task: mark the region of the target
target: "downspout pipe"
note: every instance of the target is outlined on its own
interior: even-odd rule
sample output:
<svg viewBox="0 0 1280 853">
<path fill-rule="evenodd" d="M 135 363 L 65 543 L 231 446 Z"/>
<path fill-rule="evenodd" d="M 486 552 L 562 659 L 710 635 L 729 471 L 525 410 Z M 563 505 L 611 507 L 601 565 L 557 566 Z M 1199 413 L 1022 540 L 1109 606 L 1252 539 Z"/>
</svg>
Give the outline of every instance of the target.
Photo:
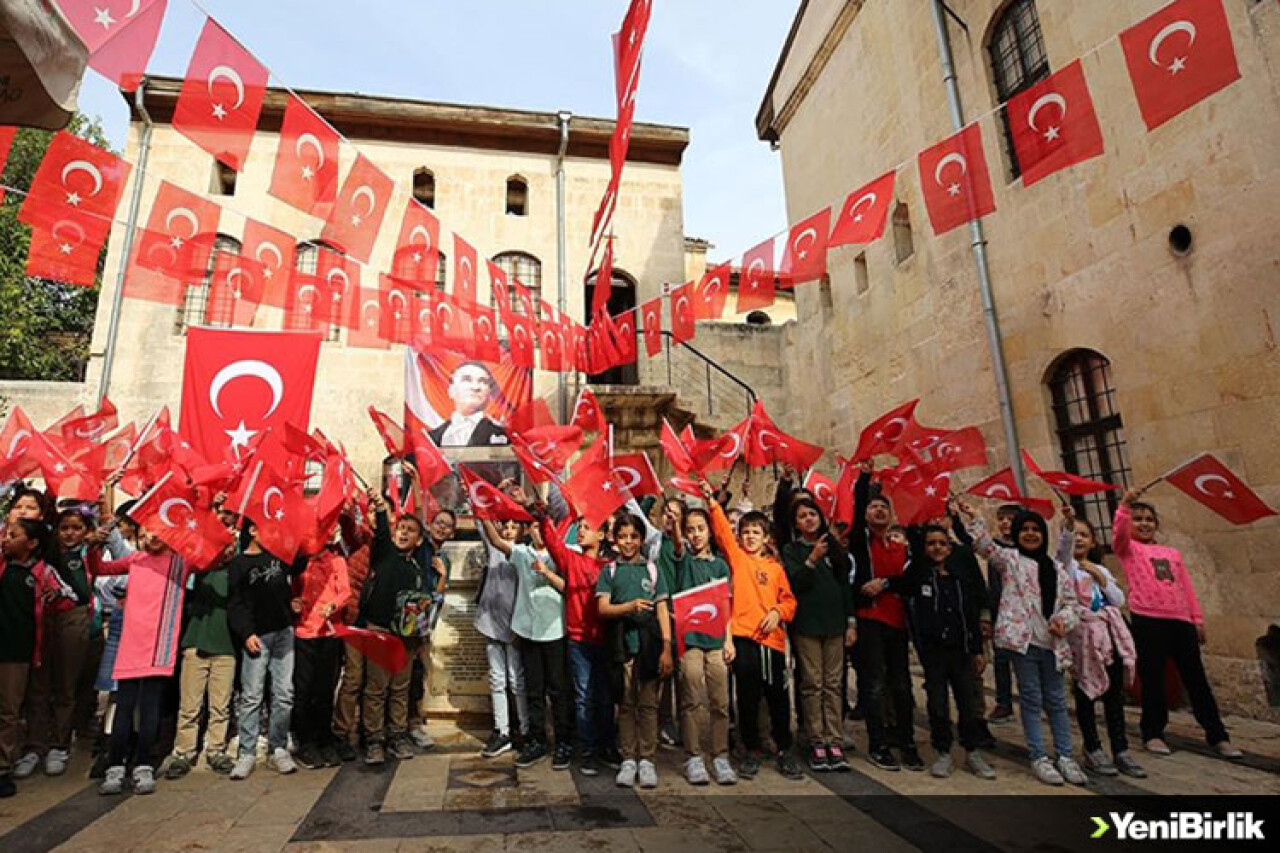
<svg viewBox="0 0 1280 853">
<path fill-rule="evenodd" d="M 108 393 L 118 340 L 123 294 L 129 259 L 132 252 L 149 155 L 154 124 L 145 106 L 145 94 L 147 83 L 145 77 L 139 84 L 134 94 L 134 106 L 143 123 L 138 160 L 134 172 L 134 180 L 114 291 L 109 318 L 107 336 L 103 353 L 103 367 L 98 390 L 98 405 L 102 403 Z"/>
<path fill-rule="evenodd" d="M 566 313 L 567 297 L 567 264 L 565 179 L 565 161 L 569 140 L 569 129 L 572 113 L 568 111 L 560 111 L 557 116 L 559 124 L 560 138 L 556 164 L 557 251 L 557 309 L 562 315 Z M 557 372 L 557 394 L 560 423 L 566 423 L 568 418 L 568 407 L 566 379 L 564 372 Z"/>
<path fill-rule="evenodd" d="M 978 276 L 984 323 L 992 359 L 1001 418 L 1006 443 L 1009 449 L 1009 461 L 1019 488 L 1025 495 L 1027 487 L 1014 414 L 999 322 L 993 296 L 983 223 L 979 217 L 969 222 L 971 248 Z M 953 128 L 958 132 L 965 126 L 964 115 L 947 25 L 945 3 L 941 0 L 932 0 L 932 10 L 938 47 Z"/>
</svg>

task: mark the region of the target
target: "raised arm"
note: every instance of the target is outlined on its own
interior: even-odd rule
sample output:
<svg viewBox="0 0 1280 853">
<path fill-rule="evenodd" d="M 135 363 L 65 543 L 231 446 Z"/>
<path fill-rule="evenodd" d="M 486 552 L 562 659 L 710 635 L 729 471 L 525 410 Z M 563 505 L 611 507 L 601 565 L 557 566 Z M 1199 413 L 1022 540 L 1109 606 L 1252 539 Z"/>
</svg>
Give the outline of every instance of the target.
<svg viewBox="0 0 1280 853">
<path fill-rule="evenodd" d="M 1113 520 L 1112 533 L 1112 546 L 1116 557 L 1125 558 L 1132 555 L 1132 513 L 1130 504 L 1132 492 L 1127 492 L 1118 507 Z"/>
<path fill-rule="evenodd" d="M 501 535 L 496 525 L 490 519 L 480 519 L 480 530 L 485 544 L 501 553 L 504 557 L 509 557 L 513 549 L 513 543 L 507 542 Z"/>
</svg>

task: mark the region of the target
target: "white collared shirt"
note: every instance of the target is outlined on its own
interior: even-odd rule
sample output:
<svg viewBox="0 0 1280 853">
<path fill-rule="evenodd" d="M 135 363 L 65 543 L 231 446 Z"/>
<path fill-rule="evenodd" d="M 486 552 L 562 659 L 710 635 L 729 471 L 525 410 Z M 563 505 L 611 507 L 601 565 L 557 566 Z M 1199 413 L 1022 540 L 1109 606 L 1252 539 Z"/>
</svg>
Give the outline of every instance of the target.
<svg viewBox="0 0 1280 853">
<path fill-rule="evenodd" d="M 472 436 L 478 424 L 485 416 L 483 410 L 469 415 L 462 415 L 456 412 L 452 416 L 449 424 L 442 437 L 441 446 L 469 446 Z"/>
</svg>

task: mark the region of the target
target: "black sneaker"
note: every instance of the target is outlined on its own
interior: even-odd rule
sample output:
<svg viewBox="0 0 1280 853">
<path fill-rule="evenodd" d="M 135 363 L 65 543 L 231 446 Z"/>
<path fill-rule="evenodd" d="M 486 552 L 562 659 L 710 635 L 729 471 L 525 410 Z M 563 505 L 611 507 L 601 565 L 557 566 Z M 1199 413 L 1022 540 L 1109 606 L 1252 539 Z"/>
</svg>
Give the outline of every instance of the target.
<svg viewBox="0 0 1280 853">
<path fill-rule="evenodd" d="M 187 775 L 192 769 L 192 762 L 186 755 L 175 755 L 170 757 L 165 775 L 167 779 L 174 780 L 179 779 Z"/>
<path fill-rule="evenodd" d="M 859 703 L 847 711 L 845 718 L 854 721 L 864 721 L 866 717 L 863 705 Z"/>
<path fill-rule="evenodd" d="M 902 767 L 909 771 L 918 772 L 922 772 L 925 768 L 924 762 L 915 747 L 908 747 L 900 749 L 900 758 Z"/>
<path fill-rule="evenodd" d="M 600 769 L 598 761 L 594 753 L 590 752 L 586 752 L 581 756 L 579 764 L 579 770 L 584 776 L 593 777 L 599 775 Z"/>
<path fill-rule="evenodd" d="M 568 743 L 558 743 L 554 748 L 552 767 L 556 770 L 567 770 L 570 766 L 572 755 L 572 749 Z"/>
<path fill-rule="evenodd" d="M 17 790 L 15 782 L 11 773 L 0 774 L 0 798 L 7 798 L 15 796 Z"/>
<path fill-rule="evenodd" d="M 513 749 L 511 740 L 509 736 L 501 734 L 498 730 L 494 730 L 481 752 L 481 756 L 485 758 L 494 758 Z"/>
<path fill-rule="evenodd" d="M 871 764 L 880 769 L 890 771 L 896 771 L 901 769 L 898 761 L 891 750 L 887 747 L 882 746 L 877 748 L 871 749 L 868 754 L 868 759 Z"/>
<path fill-rule="evenodd" d="M 544 759 L 547 755 L 547 750 L 545 745 L 537 740 L 530 738 L 516 759 L 515 766 L 519 768 L 526 768 L 535 764 Z"/>
<path fill-rule="evenodd" d="M 104 749 L 95 755 L 93 763 L 89 772 L 89 779 L 104 779 L 109 763 L 109 755 L 108 750 Z"/>
<path fill-rule="evenodd" d="M 347 762 L 354 761 L 357 757 L 357 752 L 355 746 L 348 740 L 344 738 L 338 740 L 335 746 L 336 754 L 340 762 Z"/>
<path fill-rule="evenodd" d="M 810 752 L 808 761 L 810 769 L 816 772 L 821 772 L 826 771 L 830 768 L 828 751 L 825 745 L 821 743 L 815 742 L 810 747 Z"/>
<path fill-rule="evenodd" d="M 784 777 L 790 780 L 798 780 L 804 778 L 804 773 L 801 764 L 790 750 L 785 750 L 779 753 L 777 761 L 778 772 Z"/>
<path fill-rule="evenodd" d="M 400 761 L 410 760 L 417 755 L 417 751 L 411 740 L 406 735 L 401 735 L 391 739 L 389 751 L 392 757 Z"/>
<path fill-rule="evenodd" d="M 741 761 L 738 768 L 738 774 L 741 779 L 754 779 L 758 774 L 761 767 L 760 755 L 756 752 L 748 752 Z"/>
<path fill-rule="evenodd" d="M 623 759 L 620 752 L 616 746 L 609 746 L 600 751 L 600 758 L 603 764 L 615 770 L 620 769 Z"/>
<path fill-rule="evenodd" d="M 342 759 L 335 744 L 331 743 L 327 743 L 319 748 L 319 756 L 325 766 L 332 767 L 340 766 L 342 763 Z"/>
<path fill-rule="evenodd" d="M 316 769 L 324 766 L 324 762 L 317 749 L 312 744 L 305 744 L 295 752 L 294 757 L 296 763 L 307 769 Z"/>
<path fill-rule="evenodd" d="M 367 765 L 381 765 L 385 763 L 386 759 L 384 747 L 382 743 L 373 740 L 366 747 L 364 762 Z"/>
</svg>

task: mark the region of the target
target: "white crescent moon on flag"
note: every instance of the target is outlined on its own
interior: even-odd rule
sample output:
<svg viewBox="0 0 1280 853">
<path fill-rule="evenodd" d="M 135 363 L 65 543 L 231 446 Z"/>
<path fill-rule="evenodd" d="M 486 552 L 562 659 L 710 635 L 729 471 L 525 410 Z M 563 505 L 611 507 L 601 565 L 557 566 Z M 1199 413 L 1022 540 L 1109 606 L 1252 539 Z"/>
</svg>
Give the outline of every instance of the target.
<svg viewBox="0 0 1280 853">
<path fill-rule="evenodd" d="M 781 441 L 775 432 L 766 429 L 761 431 L 758 439 L 758 443 L 762 451 L 767 451 L 785 446 L 785 442 Z M 773 439 L 772 445 L 766 442 L 766 439 Z"/>
<path fill-rule="evenodd" d="M 243 269 L 237 266 L 228 272 L 226 278 L 228 284 L 232 284 L 237 280 L 245 276 Z"/>
<path fill-rule="evenodd" d="M 808 250 L 801 251 L 801 244 L 804 242 L 807 235 L 810 243 L 816 242 L 818 236 L 816 229 L 810 227 L 798 234 L 792 245 L 794 250 L 800 257 L 804 257 Z"/>
<path fill-rule="evenodd" d="M 493 507 L 495 502 L 487 497 L 483 497 L 481 493 L 483 491 L 481 482 L 473 482 L 470 486 L 468 490 L 470 502 L 478 508 L 487 510 Z"/>
<path fill-rule="evenodd" d="M 686 318 L 689 314 L 689 300 L 687 295 L 682 295 L 677 301 L 675 306 L 678 314 Z"/>
<path fill-rule="evenodd" d="M 341 290 L 344 294 L 350 285 L 350 280 L 348 274 L 341 268 L 334 268 L 329 271 L 326 276 L 326 281 L 331 287 L 335 287 L 334 280 L 336 276 L 342 278 Z"/>
<path fill-rule="evenodd" d="M 158 512 L 158 516 L 165 525 L 171 527 L 177 527 L 169 517 L 168 513 L 175 507 L 180 506 L 185 507 L 194 515 L 194 509 L 190 503 L 186 500 L 181 498 L 171 498 L 162 503 Z"/>
<path fill-rule="evenodd" d="M 67 163 L 64 167 L 61 174 L 61 182 L 65 186 L 69 176 L 77 172 L 82 172 L 90 176 L 94 182 L 94 188 L 90 195 L 96 195 L 102 189 L 103 179 L 100 170 L 94 164 L 84 160 L 74 160 Z"/>
<path fill-rule="evenodd" d="M 199 223 L 195 213 L 188 208 L 184 207 L 176 207 L 167 214 L 164 221 L 166 229 L 173 233 L 173 221 L 176 219 L 190 223 L 190 233 L 187 237 L 194 237 L 198 231 Z"/>
<path fill-rule="evenodd" d="M 694 621 L 694 619 L 702 614 L 706 614 L 706 620 L 714 619 L 718 614 L 718 608 L 713 604 L 707 603 L 696 605 L 691 608 L 687 617 L 690 622 Z"/>
<path fill-rule="evenodd" d="M 487 315 L 482 315 L 476 318 L 476 326 L 483 331 L 481 338 L 488 341 L 492 336 L 492 321 Z"/>
<path fill-rule="evenodd" d="M 301 303 L 304 294 L 311 293 L 311 298 L 306 300 L 305 307 L 309 312 L 315 301 L 315 295 L 318 291 L 314 285 L 306 284 L 298 289 L 297 294 L 298 299 Z"/>
<path fill-rule="evenodd" d="M 318 162 L 316 168 L 321 170 L 326 165 L 326 161 L 323 149 L 318 137 L 309 132 L 301 133 L 295 142 L 295 155 L 299 161 L 302 157 L 302 150 L 306 147 L 312 147 L 316 153 Z"/>
<path fill-rule="evenodd" d="M 464 280 L 469 282 L 473 280 L 474 276 L 474 272 L 470 258 L 464 256 L 459 261 L 459 266 L 460 270 L 465 270 Z"/>
<path fill-rule="evenodd" d="M 523 338 L 526 342 L 527 347 L 528 332 L 523 324 L 517 324 L 512 334 L 515 340 L 519 341 Z"/>
<path fill-rule="evenodd" d="M 400 305 L 407 307 L 407 300 L 405 294 L 399 290 L 389 290 L 387 297 L 387 302 L 389 305 L 397 300 L 402 304 Z"/>
<path fill-rule="evenodd" d="M 906 425 L 906 418 L 899 417 L 891 420 L 885 424 L 886 430 L 886 437 L 889 437 L 887 428 L 891 426 L 898 425 L 897 432 L 889 440 L 895 440 L 902 435 Z"/>
<path fill-rule="evenodd" d="M 1195 478 L 1194 483 L 1195 488 L 1201 493 L 1211 497 L 1227 497 L 1231 496 L 1230 485 L 1230 481 L 1221 475 L 1215 474 L 1205 474 Z M 1219 482 L 1228 487 L 1220 493 L 1211 492 L 1205 487 L 1212 482 Z"/>
<path fill-rule="evenodd" d="M 363 318 L 367 313 L 369 307 L 372 306 L 377 310 L 379 306 L 378 300 L 374 299 L 369 299 L 364 301 L 361 307 L 361 318 Z M 374 321 L 370 321 L 369 325 L 374 325 Z"/>
<path fill-rule="evenodd" d="M 1011 491 L 1007 485 L 997 483 L 992 485 L 986 490 L 985 495 L 989 497 L 994 497 L 998 496 L 1008 498 L 1013 496 Z"/>
<path fill-rule="evenodd" d="M 962 175 L 967 173 L 967 160 L 963 155 L 958 152 L 951 152 L 945 156 L 940 160 L 935 168 L 935 181 L 940 187 L 942 184 L 942 174 L 947 166 L 954 162 L 960 167 Z"/>
<path fill-rule="evenodd" d="M 444 326 L 451 326 L 454 314 L 452 306 L 446 302 L 439 302 L 436 307 L 436 315 L 440 323 Z"/>
<path fill-rule="evenodd" d="M 268 517 L 277 517 L 276 514 L 272 513 L 270 507 L 270 502 L 273 497 L 279 497 L 283 505 L 283 493 L 280 488 L 273 486 L 265 491 L 263 496 L 262 509 L 263 513 Z"/>
<path fill-rule="evenodd" d="M 360 199 L 365 198 L 368 202 L 368 209 L 365 215 L 370 217 L 375 210 L 377 201 L 373 189 L 368 185 L 360 185 L 353 193 L 351 199 L 352 206 L 355 207 Z"/>
<path fill-rule="evenodd" d="M 429 247 L 432 245 L 430 233 L 423 225 L 416 225 L 410 232 L 408 236 L 408 244 L 413 245 L 415 235 L 421 234 L 423 239 L 422 241 L 423 245 Z"/>
<path fill-rule="evenodd" d="M 425 326 L 429 325 L 432 314 L 431 308 L 429 305 L 425 305 L 418 311 L 418 322 L 420 326 Z"/>
<path fill-rule="evenodd" d="M 613 472 L 623 486 L 630 491 L 640 484 L 642 480 L 640 473 L 634 468 L 627 466 L 614 467 Z"/>
<path fill-rule="evenodd" d="M 873 208 L 878 201 L 878 197 L 876 193 L 872 191 L 865 194 L 858 198 L 849 209 L 849 215 L 852 217 L 856 216 L 857 212 L 864 202 L 868 202 L 869 207 Z"/>
<path fill-rule="evenodd" d="M 813 491 L 814 497 L 824 501 L 832 500 L 831 490 L 829 486 L 823 482 L 819 482 L 814 485 Z"/>
<path fill-rule="evenodd" d="M 754 282 L 754 280 L 757 274 L 757 266 L 760 274 L 763 274 L 766 266 L 764 260 L 760 258 L 755 258 L 748 267 L 747 272 L 748 279 Z M 754 283 L 750 286 L 754 287 Z"/>
<path fill-rule="evenodd" d="M 11 457 L 16 453 L 18 443 L 25 438 L 28 438 L 32 435 L 30 431 L 24 429 L 18 431 L 14 436 L 6 453 L 6 456 Z"/>
<path fill-rule="evenodd" d="M 136 15 L 139 11 L 141 0 L 131 0 L 131 6 L 129 11 L 125 14 L 124 18 L 130 18 Z"/>
<path fill-rule="evenodd" d="M 1189 38 L 1188 47 L 1196 42 L 1197 30 L 1192 22 L 1185 20 L 1179 20 L 1169 24 L 1160 30 L 1152 40 L 1149 47 L 1149 59 L 1152 65 L 1161 65 L 1158 55 L 1159 51 L 1165 40 L 1178 32 L 1185 32 Z"/>
<path fill-rule="evenodd" d="M 177 264 L 177 254 L 168 243 L 163 243 L 157 242 L 149 246 L 146 253 L 147 258 L 150 259 L 158 250 L 167 255 L 168 259 L 167 266 L 172 266 Z"/>
<path fill-rule="evenodd" d="M 1067 113 L 1067 103 L 1064 97 L 1059 93 L 1053 91 L 1042 96 L 1033 103 L 1028 113 L 1027 121 L 1030 128 L 1037 131 L 1041 130 L 1036 123 L 1036 118 L 1039 111 L 1046 106 L 1053 104 L 1058 106 L 1064 119 Z"/>
<path fill-rule="evenodd" d="M 243 104 L 245 95 L 244 83 L 239 73 L 233 67 L 221 64 L 214 67 L 210 72 L 207 82 L 207 87 L 211 95 L 214 82 L 219 79 L 226 79 L 235 87 L 237 94 L 237 100 L 231 109 L 236 110 Z"/>
<path fill-rule="evenodd" d="M 284 391 L 283 380 L 276 368 L 270 364 L 260 360 L 248 359 L 234 362 L 223 367 L 215 376 L 210 385 L 209 398 L 211 406 L 219 418 L 223 417 L 220 407 L 220 394 L 227 384 L 237 378 L 250 377 L 259 379 L 268 385 L 272 394 L 272 403 L 263 417 L 267 418 L 275 411 L 282 399 Z"/>
<path fill-rule="evenodd" d="M 719 457 L 727 459 L 734 459 L 740 454 L 742 447 L 742 436 L 736 432 L 730 432 L 726 434 L 734 440 L 731 449 L 720 452 Z"/>
<path fill-rule="evenodd" d="M 86 235 L 83 228 L 76 222 L 69 220 L 61 220 L 53 226 L 50 232 L 55 239 L 66 239 L 61 237 L 62 230 L 70 230 L 75 234 L 76 238 L 75 244 L 78 246 L 84 242 Z"/>
<path fill-rule="evenodd" d="M 281 268 L 283 265 L 283 258 L 281 250 L 274 244 L 265 240 L 259 245 L 255 251 L 255 259 L 264 262 L 262 257 L 264 253 L 273 255 L 275 259 L 274 267 Z"/>
</svg>

